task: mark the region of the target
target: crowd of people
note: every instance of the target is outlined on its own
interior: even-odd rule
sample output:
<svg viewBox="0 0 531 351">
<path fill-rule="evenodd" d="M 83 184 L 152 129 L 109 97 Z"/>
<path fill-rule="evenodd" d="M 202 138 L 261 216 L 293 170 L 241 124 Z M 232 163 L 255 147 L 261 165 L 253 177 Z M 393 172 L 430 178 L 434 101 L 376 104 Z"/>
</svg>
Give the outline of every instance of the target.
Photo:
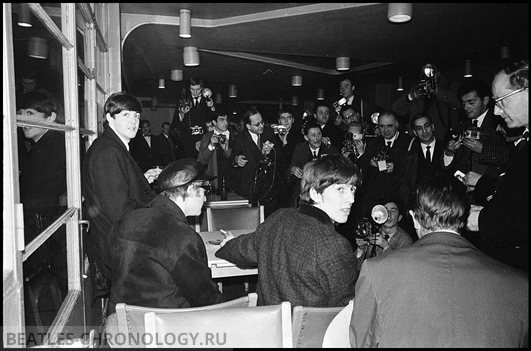
<svg viewBox="0 0 531 351">
<path fill-rule="evenodd" d="M 202 94 L 203 82 L 199 77 L 191 77 L 188 91 L 180 97 L 172 120 L 163 123 L 161 135 L 152 136 L 149 119 L 141 119 L 142 105 L 138 99 L 125 91 L 112 94 L 104 104 L 105 130 L 89 147 L 82 166 L 83 214 L 91 223 L 86 243 L 95 286 L 93 299 L 110 296 L 110 313 L 117 302 L 153 307 L 183 308 L 215 304 L 224 300 L 209 272 L 204 244 L 185 219 L 201 214 L 206 186 L 219 193 L 222 184 L 254 205 L 264 205 L 266 219 L 253 233 L 234 238 L 230 230 L 216 255 L 244 267 L 258 267 L 258 305 L 266 305 L 289 301 L 295 306 L 323 307 L 344 306 L 354 298 L 354 309 L 350 332 L 353 347 L 491 346 L 527 346 L 528 323 L 528 121 L 528 60 L 521 60 L 497 73 L 491 85 L 478 80 L 468 80 L 450 92 L 436 84 L 428 89 L 415 86 L 388 109 L 375 114 L 375 121 L 360 114 L 352 81 L 346 78 L 338 84 L 342 99 L 331 105 L 319 100 L 302 120 L 286 107 L 280 110 L 273 125 L 265 120 L 258 107 L 249 107 L 234 125 L 224 109 Z M 53 130 L 24 127 L 24 134 L 33 144 L 21 172 L 21 200 L 25 205 L 25 219 L 55 218 L 66 180 L 60 177 L 65 152 Z M 27 92 L 17 102 L 17 111 L 61 123 L 61 112 L 48 94 Z M 42 174 L 33 169 L 44 162 L 58 184 L 41 186 L 55 192 L 46 198 L 58 200 L 52 204 L 34 196 Z M 461 122 L 439 116 L 442 103 L 460 105 L 466 117 Z M 379 204 L 385 213 L 384 222 L 374 220 L 373 211 Z M 27 242 L 40 230 L 28 224 Z M 41 263 L 32 268 L 28 260 L 27 274 L 38 274 Z M 65 252 L 64 244 L 57 243 L 58 251 Z"/>
</svg>

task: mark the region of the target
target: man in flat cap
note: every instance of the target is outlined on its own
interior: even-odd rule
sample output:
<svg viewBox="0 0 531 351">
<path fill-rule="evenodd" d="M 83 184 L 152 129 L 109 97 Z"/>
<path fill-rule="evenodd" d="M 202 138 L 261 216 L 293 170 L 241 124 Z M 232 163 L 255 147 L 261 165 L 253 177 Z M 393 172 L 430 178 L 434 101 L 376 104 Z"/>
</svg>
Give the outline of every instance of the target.
<svg viewBox="0 0 531 351">
<path fill-rule="evenodd" d="M 124 215 L 113 227 L 110 234 L 109 257 L 111 258 L 112 282 L 110 301 L 110 313 L 114 312 L 116 303 L 125 303 L 140 306 L 162 308 L 185 308 L 209 305 L 222 302 L 222 295 L 211 276 L 211 271 L 207 263 L 206 249 L 201 237 L 188 225 L 186 216 L 198 216 L 205 200 L 204 186 L 215 177 L 204 175 L 204 167 L 196 160 L 190 158 L 174 161 L 165 167 L 158 177 L 157 185 L 161 193 L 143 208 L 137 209 Z"/>
</svg>

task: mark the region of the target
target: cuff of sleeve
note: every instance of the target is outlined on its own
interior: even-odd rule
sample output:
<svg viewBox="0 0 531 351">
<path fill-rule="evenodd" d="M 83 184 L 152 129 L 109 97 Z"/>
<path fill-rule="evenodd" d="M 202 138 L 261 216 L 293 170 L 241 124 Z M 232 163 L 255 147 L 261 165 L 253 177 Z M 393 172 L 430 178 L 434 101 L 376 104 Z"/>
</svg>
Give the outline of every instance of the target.
<svg viewBox="0 0 531 351">
<path fill-rule="evenodd" d="M 215 147 L 214 145 L 210 144 L 209 143 L 208 148 L 210 151 L 214 151 Z"/>
</svg>

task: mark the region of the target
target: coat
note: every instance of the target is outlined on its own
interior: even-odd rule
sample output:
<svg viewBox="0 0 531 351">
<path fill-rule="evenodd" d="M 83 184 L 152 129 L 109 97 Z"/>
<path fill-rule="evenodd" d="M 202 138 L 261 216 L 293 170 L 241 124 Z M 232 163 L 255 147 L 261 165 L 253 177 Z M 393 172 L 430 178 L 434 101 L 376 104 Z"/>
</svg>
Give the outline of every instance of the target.
<svg viewBox="0 0 531 351">
<path fill-rule="evenodd" d="M 471 347 L 526 347 L 529 324 L 529 283 L 528 276 L 483 254 L 462 236 L 447 232 L 433 232 L 422 237 L 411 246 L 398 250 L 387 256 L 379 256 L 366 260 L 363 264 L 356 287 L 356 294 L 350 327 L 350 340 L 353 347 L 439 348 L 448 347 L 466 348 Z"/>
<path fill-rule="evenodd" d="M 348 240 L 335 231 L 333 222 L 324 211 L 303 202 L 300 208 L 281 208 L 269 216 L 265 222 L 259 225 L 254 233 L 240 236 L 227 242 L 221 249 L 216 252 L 216 256 L 245 267 L 258 267 L 258 280 L 257 285 L 258 305 L 271 305 L 289 301 L 292 306 L 323 307 L 345 306 L 354 296 L 354 288 L 357 277 L 357 259 Z"/>
</svg>

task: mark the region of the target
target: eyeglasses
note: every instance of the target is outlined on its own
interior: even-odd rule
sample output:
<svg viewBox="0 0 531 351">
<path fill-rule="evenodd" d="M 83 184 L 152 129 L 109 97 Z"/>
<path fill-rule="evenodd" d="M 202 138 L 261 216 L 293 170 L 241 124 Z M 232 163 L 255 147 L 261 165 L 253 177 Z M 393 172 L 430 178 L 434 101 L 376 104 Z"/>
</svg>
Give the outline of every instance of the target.
<svg viewBox="0 0 531 351">
<path fill-rule="evenodd" d="M 252 126 L 258 127 L 260 125 L 264 125 L 264 122 L 262 121 L 260 122 L 258 122 L 254 124 L 249 124 Z"/>
<path fill-rule="evenodd" d="M 524 87 L 519 89 L 518 89 L 511 92 L 501 97 L 497 98 L 494 99 L 495 103 L 496 106 L 501 109 L 503 108 L 501 104 L 499 103 L 503 100 L 524 90 L 528 88 Z"/>
</svg>

